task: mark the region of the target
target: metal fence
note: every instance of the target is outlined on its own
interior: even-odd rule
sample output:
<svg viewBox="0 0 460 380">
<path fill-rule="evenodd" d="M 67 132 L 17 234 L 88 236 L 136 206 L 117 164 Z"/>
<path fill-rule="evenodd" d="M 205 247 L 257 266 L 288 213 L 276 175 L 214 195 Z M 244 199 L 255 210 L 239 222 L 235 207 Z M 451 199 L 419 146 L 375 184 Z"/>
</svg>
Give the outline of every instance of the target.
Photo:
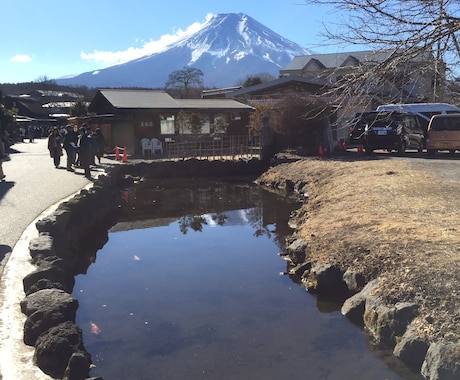
<svg viewBox="0 0 460 380">
<path fill-rule="evenodd" d="M 227 159 L 248 158 L 255 157 L 260 158 L 261 148 L 260 142 L 261 142 L 260 136 L 220 136 L 218 137 L 201 138 L 195 139 L 191 138 L 187 140 L 170 139 L 166 139 L 164 144 L 163 155 L 164 158 L 182 158 L 182 159 L 194 157 L 194 158 L 213 159 Z"/>
</svg>

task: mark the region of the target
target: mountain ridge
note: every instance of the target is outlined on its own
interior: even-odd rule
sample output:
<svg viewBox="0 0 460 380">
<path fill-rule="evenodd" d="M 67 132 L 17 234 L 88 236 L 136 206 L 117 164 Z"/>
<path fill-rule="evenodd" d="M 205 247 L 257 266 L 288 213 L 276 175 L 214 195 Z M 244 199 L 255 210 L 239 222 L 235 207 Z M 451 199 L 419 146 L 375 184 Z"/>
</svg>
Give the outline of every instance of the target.
<svg viewBox="0 0 460 380">
<path fill-rule="evenodd" d="M 203 77 L 205 88 L 234 86 L 238 81 L 252 75 L 263 73 L 268 73 L 277 77 L 280 69 L 284 68 L 294 56 L 311 54 L 310 51 L 272 31 L 251 17 L 241 13 L 222 13 L 213 16 L 203 24 L 199 30 L 190 35 L 183 37 L 160 52 L 153 53 L 124 63 L 101 69 L 83 73 L 78 75 L 55 79 L 56 83 L 62 85 L 83 85 L 89 87 L 130 87 L 163 88 L 170 73 L 188 66 L 200 69 L 204 73 Z"/>
</svg>

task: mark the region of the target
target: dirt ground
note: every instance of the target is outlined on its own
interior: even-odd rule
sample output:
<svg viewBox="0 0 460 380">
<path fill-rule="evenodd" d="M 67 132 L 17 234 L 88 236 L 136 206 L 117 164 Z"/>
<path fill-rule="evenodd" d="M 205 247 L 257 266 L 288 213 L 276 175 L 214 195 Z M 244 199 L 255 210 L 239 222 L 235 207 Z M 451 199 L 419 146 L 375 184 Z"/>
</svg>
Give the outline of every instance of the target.
<svg viewBox="0 0 460 380">
<path fill-rule="evenodd" d="M 416 302 L 420 307 L 416 323 L 420 335 L 431 341 L 437 341 L 458 343 L 460 339 L 460 183 L 441 178 L 432 172 L 413 168 L 405 160 L 363 160 L 349 161 L 338 158 L 304 158 L 294 162 L 277 165 L 266 172 L 261 178 L 263 182 L 285 187 L 287 182 L 295 188 L 304 189 L 308 198 L 297 215 L 298 234 L 309 243 L 309 261 L 337 264 L 344 270 L 350 268 L 363 274 L 368 281 L 378 277 L 384 280 L 380 292 L 391 305 L 399 301 Z"/>
</svg>

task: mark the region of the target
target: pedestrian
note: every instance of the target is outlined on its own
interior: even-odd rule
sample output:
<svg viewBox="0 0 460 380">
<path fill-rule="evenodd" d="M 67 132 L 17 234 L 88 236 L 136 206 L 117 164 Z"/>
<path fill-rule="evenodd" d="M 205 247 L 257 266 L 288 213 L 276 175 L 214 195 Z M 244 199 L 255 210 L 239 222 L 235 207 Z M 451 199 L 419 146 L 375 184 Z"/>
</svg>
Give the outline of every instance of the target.
<svg viewBox="0 0 460 380">
<path fill-rule="evenodd" d="M 100 128 L 96 128 L 96 155 L 98 159 L 98 160 L 99 165 L 104 154 L 106 146 L 106 141 L 104 136 Z"/>
<path fill-rule="evenodd" d="M 32 143 L 34 142 L 35 128 L 33 125 L 29 125 L 28 130 L 28 132 L 29 142 Z"/>
<path fill-rule="evenodd" d="M 66 171 L 74 171 L 73 165 L 75 164 L 76 158 L 77 147 L 78 137 L 77 133 L 75 131 L 73 126 L 69 124 L 66 127 L 66 131 L 63 140 L 63 146 L 66 152 L 67 156 L 67 162 Z"/>
<path fill-rule="evenodd" d="M 60 162 L 60 158 L 63 154 L 62 149 L 62 137 L 59 133 L 58 127 L 54 127 L 51 132 L 48 138 L 48 149 L 50 153 L 50 157 L 54 158 L 53 159 L 54 164 L 56 168 L 59 168 Z"/>
<path fill-rule="evenodd" d="M 84 174 L 86 178 L 90 179 L 91 177 L 90 167 L 92 151 L 91 140 L 87 133 L 87 125 L 83 124 L 79 129 L 78 149 L 78 153 L 80 162 L 80 166 L 84 169 Z"/>
<path fill-rule="evenodd" d="M 6 176 L 5 175 L 3 171 L 2 162 L 2 161 L 6 154 L 5 144 L 4 143 L 1 136 L 0 137 L 0 180 L 3 181 Z"/>
</svg>

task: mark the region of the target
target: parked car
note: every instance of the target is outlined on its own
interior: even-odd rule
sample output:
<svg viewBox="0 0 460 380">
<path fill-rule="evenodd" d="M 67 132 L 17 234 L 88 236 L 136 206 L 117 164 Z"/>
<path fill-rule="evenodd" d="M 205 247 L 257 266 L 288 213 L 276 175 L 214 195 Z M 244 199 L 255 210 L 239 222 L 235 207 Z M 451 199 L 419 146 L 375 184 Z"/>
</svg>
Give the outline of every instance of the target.
<svg viewBox="0 0 460 380">
<path fill-rule="evenodd" d="M 434 155 L 437 150 L 447 150 L 454 154 L 456 150 L 460 150 L 460 113 L 457 114 L 437 115 L 432 117 L 428 126 L 427 139 L 426 143 L 427 149 L 427 153 L 430 155 Z"/>
<path fill-rule="evenodd" d="M 460 108 L 454 105 L 446 103 L 400 103 L 398 104 L 386 104 L 378 106 L 376 110 L 379 111 L 398 111 L 411 113 L 415 115 L 418 119 L 420 125 L 424 131 L 425 139 L 426 141 L 427 134 L 427 130 L 429 122 L 432 116 L 439 114 L 445 114 L 460 113 Z"/>
<path fill-rule="evenodd" d="M 363 146 L 368 155 L 377 149 L 385 149 L 389 151 L 396 151 L 402 155 L 408 149 L 415 149 L 420 152 L 423 150 L 425 138 L 423 130 L 416 116 L 411 113 L 395 111 L 371 111 L 362 113 L 357 115 L 355 123 L 350 134 L 350 141 L 359 144 Z"/>
</svg>

